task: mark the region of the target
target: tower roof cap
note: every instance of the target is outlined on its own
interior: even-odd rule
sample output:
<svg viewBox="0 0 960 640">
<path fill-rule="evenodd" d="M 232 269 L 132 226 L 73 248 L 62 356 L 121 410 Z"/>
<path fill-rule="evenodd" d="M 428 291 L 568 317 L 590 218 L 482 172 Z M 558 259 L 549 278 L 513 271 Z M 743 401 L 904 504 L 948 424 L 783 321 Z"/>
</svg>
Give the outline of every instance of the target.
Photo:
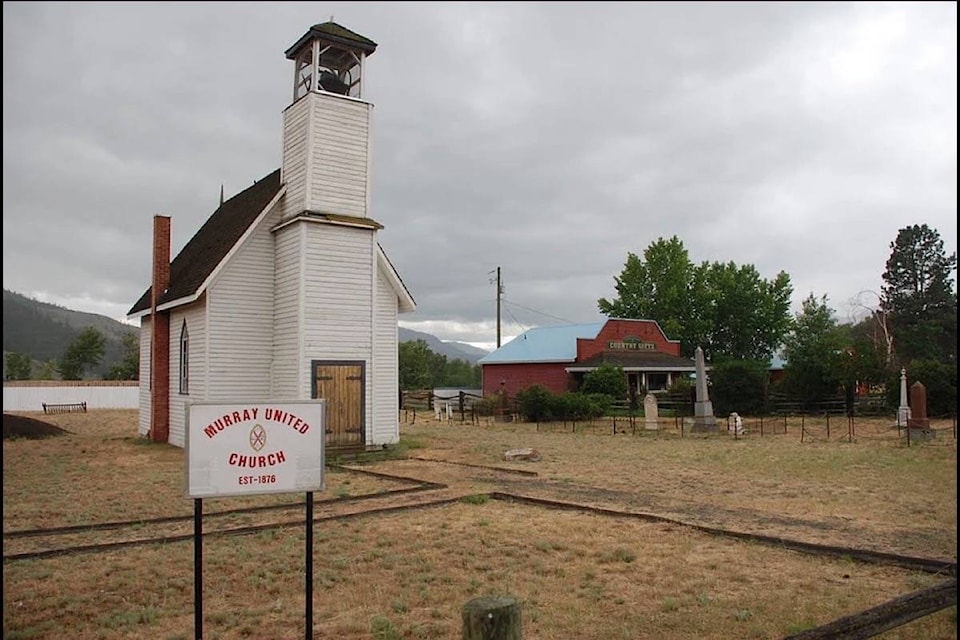
<svg viewBox="0 0 960 640">
<path fill-rule="evenodd" d="M 370 56 L 376 49 L 377 43 L 332 21 L 314 25 L 293 45 L 284 53 L 288 59 L 294 59 L 304 45 L 315 38 L 352 49 L 359 50 Z"/>
</svg>

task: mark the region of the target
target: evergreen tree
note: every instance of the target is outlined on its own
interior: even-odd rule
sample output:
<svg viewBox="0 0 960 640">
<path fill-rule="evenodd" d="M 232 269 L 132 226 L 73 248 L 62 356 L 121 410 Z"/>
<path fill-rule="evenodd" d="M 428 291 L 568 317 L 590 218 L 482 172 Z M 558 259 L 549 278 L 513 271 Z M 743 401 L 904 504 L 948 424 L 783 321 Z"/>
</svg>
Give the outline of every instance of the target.
<svg viewBox="0 0 960 640">
<path fill-rule="evenodd" d="M 916 359 L 933 360 L 946 363 L 956 363 L 957 343 L 957 299 L 952 278 L 957 266 L 956 253 L 946 255 L 939 232 L 923 224 L 902 228 L 890 246 L 891 251 L 883 276 L 883 310 L 889 314 L 897 357 L 902 367 Z"/>
</svg>

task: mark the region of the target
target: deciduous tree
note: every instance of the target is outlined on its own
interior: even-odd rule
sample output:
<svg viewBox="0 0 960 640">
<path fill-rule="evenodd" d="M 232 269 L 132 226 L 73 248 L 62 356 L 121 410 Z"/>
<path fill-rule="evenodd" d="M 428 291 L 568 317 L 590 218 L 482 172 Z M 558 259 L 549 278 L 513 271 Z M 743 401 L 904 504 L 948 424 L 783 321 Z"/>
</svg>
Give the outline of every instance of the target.
<svg viewBox="0 0 960 640">
<path fill-rule="evenodd" d="M 32 363 L 30 357 L 24 354 L 15 352 L 7 353 L 6 360 L 6 380 L 29 380 L 31 375 Z"/>
<path fill-rule="evenodd" d="M 843 381 L 844 340 L 825 295 L 818 299 L 812 293 L 802 302 L 802 312 L 797 315 L 793 329 L 784 340 L 784 354 L 786 362 L 781 388 L 794 397 L 810 402 L 819 401 L 838 392 Z"/>
<path fill-rule="evenodd" d="M 91 326 L 83 330 L 67 348 L 60 362 L 60 372 L 62 380 L 81 380 L 87 367 L 96 366 L 101 362 L 105 350 L 106 338 L 99 330 Z"/>
<path fill-rule="evenodd" d="M 656 320 L 668 338 L 680 340 L 682 354 L 691 357 L 697 346 L 701 346 L 706 357 L 711 360 L 724 359 L 768 361 L 791 326 L 790 301 L 792 288 L 788 274 L 781 272 L 771 281 L 764 280 L 752 265 L 739 266 L 733 263 L 705 262 L 694 266 L 681 241 L 675 236 L 669 240 L 659 239 L 647 248 L 642 258 L 629 252 L 623 271 L 615 280 L 618 297 L 613 300 L 598 299 L 598 309 L 608 317 Z"/>
<path fill-rule="evenodd" d="M 112 366 L 107 376 L 108 379 L 115 380 L 139 380 L 140 347 L 138 335 L 134 333 L 124 335 L 121 341 L 123 352 L 123 357 L 120 362 Z"/>
</svg>

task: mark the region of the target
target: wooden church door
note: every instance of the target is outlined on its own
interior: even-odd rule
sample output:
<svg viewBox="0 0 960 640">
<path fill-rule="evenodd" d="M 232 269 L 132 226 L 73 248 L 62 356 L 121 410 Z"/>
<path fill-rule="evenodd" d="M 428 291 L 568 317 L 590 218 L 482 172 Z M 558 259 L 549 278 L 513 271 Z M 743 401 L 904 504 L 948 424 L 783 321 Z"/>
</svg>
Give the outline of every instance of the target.
<svg viewBox="0 0 960 640">
<path fill-rule="evenodd" d="M 364 419 L 365 365 L 364 361 L 313 361 L 313 398 L 325 399 L 326 440 L 325 444 L 328 449 L 339 449 L 360 447 L 364 445 Z"/>
</svg>

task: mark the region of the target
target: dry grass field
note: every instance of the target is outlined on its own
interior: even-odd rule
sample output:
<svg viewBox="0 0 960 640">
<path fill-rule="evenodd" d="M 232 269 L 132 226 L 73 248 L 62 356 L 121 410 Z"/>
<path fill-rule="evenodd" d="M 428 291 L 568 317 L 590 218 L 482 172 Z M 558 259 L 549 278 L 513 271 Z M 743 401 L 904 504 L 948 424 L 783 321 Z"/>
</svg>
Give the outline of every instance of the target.
<svg viewBox="0 0 960 640">
<path fill-rule="evenodd" d="M 585 425 L 439 422 L 421 416 L 401 424 L 401 445 L 380 456 L 330 461 L 324 492 L 315 493 L 313 638 L 379 639 L 460 639 L 460 607 L 478 595 L 511 595 L 521 603 L 524 640 L 689 639 L 783 638 L 943 582 L 947 576 L 835 555 L 804 553 L 706 529 L 957 562 L 957 458 L 953 425 L 940 423 L 936 440 L 908 447 L 888 421 L 858 420 L 853 435 L 844 419 L 830 429 L 810 421 L 764 431 L 748 419 L 746 437 L 684 435 L 668 425 L 658 432 L 614 433 L 608 420 Z M 194 637 L 193 502 L 184 493 L 184 451 L 173 446 L 152 444 L 136 436 L 136 411 L 100 411 L 52 416 L 27 414 L 68 432 L 43 439 L 7 438 L 3 442 L 4 639 L 186 639 Z M 204 500 L 204 637 L 214 639 L 292 639 L 304 637 L 304 495 L 283 494 Z M 884 640 L 957 638 L 956 606 L 882 633 Z M 543 456 L 538 462 L 504 461 L 505 450 L 533 447 Z M 64 549 L 113 543 L 128 545 L 61 553 Z M 244 535 L 228 535 L 241 527 L 260 527 Z"/>
</svg>

